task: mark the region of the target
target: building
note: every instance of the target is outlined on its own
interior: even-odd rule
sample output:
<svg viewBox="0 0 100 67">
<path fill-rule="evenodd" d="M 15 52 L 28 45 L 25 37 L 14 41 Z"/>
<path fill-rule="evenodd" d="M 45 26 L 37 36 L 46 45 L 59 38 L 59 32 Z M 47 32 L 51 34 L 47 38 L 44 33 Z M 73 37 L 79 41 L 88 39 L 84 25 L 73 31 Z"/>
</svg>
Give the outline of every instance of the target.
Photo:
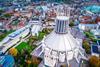
<svg viewBox="0 0 100 67">
<path fill-rule="evenodd" d="M 100 19 L 99 21 L 100 18 L 97 17 L 95 20 L 93 17 L 89 16 L 83 16 L 79 18 L 80 22 L 79 27 L 79 29 L 83 30 L 87 30 L 98 29 L 98 28 L 100 25 L 99 26 Z M 98 18 L 98 19 L 97 20 L 97 18 Z"/>
<path fill-rule="evenodd" d="M 36 9 L 40 14 L 41 18 L 43 18 L 43 20 L 46 16 L 46 14 L 49 8 L 45 5 L 41 5 L 43 6 L 37 6 Z"/>
<path fill-rule="evenodd" d="M 31 30 L 32 36 L 36 36 L 37 35 L 38 37 L 39 33 L 38 35 L 39 31 L 43 30 L 42 29 L 42 21 L 40 17 L 34 17 L 28 22 L 32 25 L 32 29 Z"/>
<path fill-rule="evenodd" d="M 30 33 L 30 25 L 28 25 L 24 27 L 20 29 L 19 29 L 5 37 L 0 43 L 0 52 L 5 53 L 6 53 L 8 49 L 14 46 L 18 43 L 23 39 L 29 35 Z"/>
<path fill-rule="evenodd" d="M 97 30 L 91 30 L 91 34 L 92 32 L 94 36 L 100 36 L 100 29 L 95 29 Z"/>
<path fill-rule="evenodd" d="M 98 40 L 96 44 L 91 44 L 91 55 L 94 55 L 98 57 L 100 56 L 100 40 Z"/>
<path fill-rule="evenodd" d="M 92 13 L 100 13 L 100 6 L 99 5 L 89 5 L 90 6 L 84 7 L 84 10 L 92 12 Z M 95 3 L 94 1 L 93 3 Z M 95 1 L 95 0 L 94 0 Z"/>
<path fill-rule="evenodd" d="M 54 31 L 46 37 L 44 37 L 44 38 L 38 47 L 31 53 L 33 57 L 34 56 L 40 57 L 44 60 L 40 63 L 39 67 L 47 66 L 48 67 L 62 67 L 60 66 L 65 65 L 67 67 L 69 66 L 74 67 L 78 67 L 81 59 L 84 58 L 82 59 L 86 59 L 84 49 L 82 47 L 82 42 L 81 42 L 72 36 L 69 30 L 69 17 L 63 16 L 57 16 L 56 21 L 55 19 L 56 25 Z"/>
<path fill-rule="evenodd" d="M 98 24 L 79 24 L 79 28 L 82 30 L 87 30 L 96 29 Z"/>
<path fill-rule="evenodd" d="M 43 0 L 42 1 L 46 1 L 50 3 L 50 2 L 53 3 L 51 2 L 56 2 L 61 3 L 62 2 L 66 2 L 66 0 Z M 41 0 L 31 0 L 31 2 L 40 2 Z M 67 0 L 67 2 L 68 2 L 68 1 Z"/>
<path fill-rule="evenodd" d="M 4 56 L 0 56 L 0 67 L 14 67 L 15 62 L 13 57 L 10 55 L 6 55 Z"/>
</svg>

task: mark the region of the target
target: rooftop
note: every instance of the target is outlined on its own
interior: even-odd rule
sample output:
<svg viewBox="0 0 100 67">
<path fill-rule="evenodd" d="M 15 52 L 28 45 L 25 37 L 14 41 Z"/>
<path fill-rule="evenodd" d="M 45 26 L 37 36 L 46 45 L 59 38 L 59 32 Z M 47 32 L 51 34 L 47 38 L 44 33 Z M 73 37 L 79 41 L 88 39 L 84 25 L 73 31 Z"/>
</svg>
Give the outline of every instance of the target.
<svg viewBox="0 0 100 67">
<path fill-rule="evenodd" d="M 94 18 L 91 16 L 83 16 L 80 18 L 80 22 L 83 24 L 98 24 L 100 20 L 100 17 L 96 17 L 96 19 L 92 19 Z"/>
<path fill-rule="evenodd" d="M 90 11 L 94 13 L 99 13 L 100 11 L 100 6 L 98 5 L 90 5 L 86 7 L 84 7 L 84 10 L 86 10 Z"/>
<path fill-rule="evenodd" d="M 6 55 L 4 56 L 0 56 L 0 65 L 2 65 L 4 67 L 8 67 L 9 66 L 13 67 L 14 66 L 14 62 L 15 62 L 13 57 L 10 55 Z"/>
<path fill-rule="evenodd" d="M 92 52 L 95 53 L 100 54 L 100 53 L 99 49 L 97 45 L 92 45 Z"/>
</svg>

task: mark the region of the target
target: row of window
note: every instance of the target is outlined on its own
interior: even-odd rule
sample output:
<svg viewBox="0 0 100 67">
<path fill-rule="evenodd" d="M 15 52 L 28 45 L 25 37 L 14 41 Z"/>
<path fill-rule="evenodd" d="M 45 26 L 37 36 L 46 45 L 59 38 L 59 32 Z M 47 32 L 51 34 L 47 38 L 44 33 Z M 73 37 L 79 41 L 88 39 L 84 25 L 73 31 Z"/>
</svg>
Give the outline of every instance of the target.
<svg viewBox="0 0 100 67">
<path fill-rule="evenodd" d="M 67 25 L 66 21 L 61 20 L 57 20 L 56 23 L 56 32 L 59 33 L 66 33 L 67 32 L 66 27 L 67 29 Z"/>
<path fill-rule="evenodd" d="M 96 28 L 100 29 L 100 25 L 99 27 L 95 26 L 87 26 L 84 28 L 89 29 L 98 29 Z"/>
</svg>

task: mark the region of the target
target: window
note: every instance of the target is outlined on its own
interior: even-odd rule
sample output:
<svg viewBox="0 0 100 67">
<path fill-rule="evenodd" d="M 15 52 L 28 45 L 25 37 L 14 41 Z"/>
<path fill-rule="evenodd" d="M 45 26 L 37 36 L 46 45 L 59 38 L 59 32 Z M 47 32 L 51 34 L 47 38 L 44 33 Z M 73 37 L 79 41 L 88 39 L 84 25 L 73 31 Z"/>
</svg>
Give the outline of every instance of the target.
<svg viewBox="0 0 100 67">
<path fill-rule="evenodd" d="M 94 26 L 94 30 L 95 29 L 98 27 Z"/>
<path fill-rule="evenodd" d="M 51 57 L 51 60 L 53 60 L 53 57 Z"/>
<path fill-rule="evenodd" d="M 62 20 L 57 20 L 56 23 L 56 30 L 54 30 L 58 33 L 66 33 L 66 29 L 67 25 L 66 21 Z"/>
<path fill-rule="evenodd" d="M 100 28 L 100 24 L 98 28 L 99 30 Z"/>
<path fill-rule="evenodd" d="M 64 33 L 64 21 L 62 21 L 62 27 L 61 32 Z"/>
<path fill-rule="evenodd" d="M 59 26 L 58 27 L 59 31 L 58 32 L 62 31 L 60 30 L 61 28 L 61 22 L 59 20 Z"/>
</svg>

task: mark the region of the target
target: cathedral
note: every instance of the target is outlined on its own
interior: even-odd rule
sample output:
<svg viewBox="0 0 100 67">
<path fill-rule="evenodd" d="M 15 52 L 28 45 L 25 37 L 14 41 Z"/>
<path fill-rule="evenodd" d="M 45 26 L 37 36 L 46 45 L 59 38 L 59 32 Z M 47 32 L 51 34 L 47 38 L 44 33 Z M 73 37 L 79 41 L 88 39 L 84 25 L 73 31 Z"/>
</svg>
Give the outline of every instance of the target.
<svg viewBox="0 0 100 67">
<path fill-rule="evenodd" d="M 85 57 L 85 52 L 83 48 L 82 47 L 82 41 L 78 40 L 78 39 L 73 37 L 70 32 L 69 29 L 69 17 L 65 16 L 57 16 L 55 20 L 56 24 L 55 28 L 48 36 L 44 37 L 44 38 L 38 47 L 34 51 L 33 55 L 40 57 L 43 59 L 43 63 L 42 64 L 43 66 L 52 67 L 59 67 L 64 64 L 66 65 L 66 67 L 70 66 L 73 67 L 78 67 L 79 65 L 79 63 L 82 58 L 84 59 Z"/>
<path fill-rule="evenodd" d="M 70 15 L 69 14 L 70 12 L 68 10 L 69 9 L 68 7 L 67 11 L 68 12 L 67 15 L 63 13 L 67 13 L 65 11 L 62 11 L 58 12 L 59 14 L 58 13 L 55 19 L 55 24 L 56 22 L 54 30 L 48 35 L 43 38 L 43 39 L 36 49 L 31 53 L 33 57 L 34 56 L 43 58 L 42 59 L 42 61 L 39 66 L 40 67 L 62 67 L 60 66 L 65 65 L 67 67 L 71 66 L 72 67 L 79 67 L 80 61 L 82 59 L 86 59 L 85 54 L 85 52 L 83 48 L 82 47 L 82 39 L 74 37 L 71 33 L 70 31 L 69 22 Z M 63 8 L 61 9 L 63 10 Z"/>
</svg>

